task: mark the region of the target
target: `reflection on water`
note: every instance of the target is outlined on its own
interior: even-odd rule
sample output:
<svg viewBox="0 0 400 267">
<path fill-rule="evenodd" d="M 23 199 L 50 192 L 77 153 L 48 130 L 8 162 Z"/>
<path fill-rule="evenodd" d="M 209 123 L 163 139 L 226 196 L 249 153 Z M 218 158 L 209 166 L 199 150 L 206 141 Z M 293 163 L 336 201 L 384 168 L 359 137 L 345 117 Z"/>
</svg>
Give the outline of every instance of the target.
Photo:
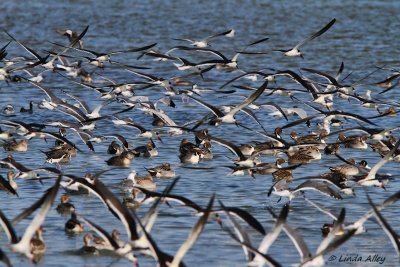
<svg viewBox="0 0 400 267">
<path fill-rule="evenodd" d="M 247 43 L 268 36 L 270 40 L 258 46 L 256 50 L 288 49 L 334 17 L 338 22 L 323 36 L 302 48 L 306 59 L 283 57 L 279 52 L 253 56 L 239 55 L 239 67 L 244 70 L 258 70 L 267 68 L 284 69 L 315 68 L 333 74 L 344 60 L 346 74 L 352 72 L 347 82 L 353 82 L 374 70 L 374 65 L 396 67 L 399 47 L 396 42 L 400 27 L 396 14 L 400 3 L 375 1 L 348 3 L 337 1 L 315 3 L 309 2 L 275 1 L 268 3 L 261 1 L 214 1 L 206 3 L 201 1 L 148 1 L 144 2 L 118 1 L 69 1 L 62 3 L 6 1 L 0 3 L 3 14 L 0 26 L 43 55 L 55 46 L 47 41 L 66 42 L 55 32 L 57 28 L 83 29 L 87 25 L 91 26 L 84 40 L 87 48 L 97 51 L 115 51 L 156 42 L 163 53 L 175 45 L 187 45 L 172 38 L 199 38 L 232 28 L 237 32 L 234 39 L 221 38 L 211 42 L 212 48 L 223 52 L 230 58 Z M 232 155 L 224 147 L 213 145 L 214 160 L 202 162 L 193 169 L 179 163 L 178 148 L 181 138 L 193 138 L 191 134 L 172 137 L 162 130 L 163 143 L 156 142 L 160 154 L 152 159 L 136 158 L 130 166 L 144 176 L 146 167 L 156 166 L 168 160 L 181 178 L 173 193 L 185 196 L 204 207 L 213 192 L 227 205 L 241 207 L 256 217 L 268 232 L 274 224 L 266 207 L 272 207 L 278 212 L 283 204 L 275 196 L 268 198 L 266 193 L 271 185 L 271 176 L 243 177 L 229 176 Z M 107 266 L 127 266 L 126 260 L 107 256 L 95 257 L 80 257 L 72 253 L 83 245 L 83 235 L 68 237 L 63 229 L 68 217 L 61 217 L 53 208 L 47 217 L 44 226 L 44 238 L 48 247 L 41 266 Z M 201 236 L 183 260 L 189 266 L 245 266 L 245 257 L 239 245 L 214 222 L 210 221 Z M 198 218 L 191 210 L 174 205 L 170 208 L 163 205 L 152 233 L 153 237 L 162 250 L 173 255 L 183 242 Z M 386 257 L 385 264 L 396 266 L 398 259 L 387 237 L 377 224 L 367 221 L 368 232 L 351 240 L 332 254 L 338 257 L 347 253 L 355 253 L 365 258 L 376 253 Z M 288 223 L 303 236 L 310 250 L 314 252 L 322 239 L 319 227 L 332 220 L 312 208 L 300 198 L 292 201 Z M 106 168 L 108 141 L 95 145 L 95 153 L 89 151 L 76 135 L 69 131 L 67 137 L 82 150 L 63 170 L 68 173 L 81 175 Z M 39 198 L 52 181 L 45 180 L 43 186 L 35 182 L 18 180 L 19 198 L 2 193 L 0 209 L 11 219 Z M 70 197 L 79 214 L 89 218 L 110 231 L 117 227 L 125 240 L 126 236 L 121 223 L 93 196 L 78 195 Z M 17 111 L 31 101 L 37 103 L 46 97 L 43 92 L 25 83 L 2 83 L 0 87 L 0 108 L 12 103 Z M 338 213 L 341 207 L 346 207 L 346 219 L 353 222 L 369 209 L 363 188 L 356 188 L 356 197 L 346 197 L 339 202 L 316 193 L 306 194 L 309 198 Z M 101 103 L 97 93 L 72 83 L 54 73 L 44 73 L 46 87 L 53 88 L 58 97 L 64 97 L 62 89 L 85 100 L 92 109 Z M 136 62 L 136 54 L 114 55 L 112 60 L 153 68 L 141 71 L 165 78 L 183 75 L 169 62 L 155 62 L 145 57 Z M 175 96 L 176 109 L 160 107 L 179 125 L 206 115 L 207 110 L 192 102 L 183 103 L 180 96 Z M 13 154 L 14 158 L 30 168 L 44 166 L 45 157 L 41 150 L 47 151 L 54 142 L 34 139 L 29 142 L 29 152 Z M 284 266 L 299 262 L 299 257 L 290 240 L 282 233 L 268 253 Z M 263 137 L 232 125 L 224 125 L 218 128 L 210 128 L 213 135 L 220 136 L 239 144 L 251 141 L 265 141 Z M 136 129 L 115 127 L 109 120 L 97 122 L 96 133 L 105 135 L 115 133 L 123 134 L 132 147 L 146 144 L 147 140 L 139 137 Z M 196 76 L 188 78 L 203 88 L 215 90 L 225 82 L 239 74 L 239 72 L 227 73 L 214 70 L 204 74 L 204 80 Z M 39 123 L 70 118 L 54 111 L 39 110 L 35 104 L 33 115 L 16 112 L 16 116 L 0 118 Z M 320 174 L 339 162 L 332 156 L 324 156 L 324 160 L 313 162 L 294 171 L 295 178 Z M 128 175 L 130 169 L 115 169 L 102 175 L 101 179 L 121 199 L 124 193 L 114 186 Z M 138 82 L 138 77 L 120 69 L 106 68 L 95 72 L 120 82 Z M 375 115 L 376 111 L 360 108 L 359 102 L 338 100 L 334 108 L 370 116 Z M 206 93 L 202 96 L 213 105 L 238 104 L 242 98 L 229 95 Z M 372 166 L 381 158 L 371 151 L 343 149 L 342 153 L 348 158 L 366 159 Z M 376 188 L 366 188 L 376 204 L 397 190 L 398 183 L 395 178 L 387 187 L 386 191 Z M 268 116 L 268 110 L 260 110 L 257 115 L 266 129 L 272 133 L 274 128 L 285 124 L 284 119 Z M 376 81 L 386 76 L 383 72 L 375 74 L 356 90 L 361 95 L 369 88 L 375 97 L 377 88 L 369 85 L 370 81 Z M 24 265 L 28 261 L 8 251 L 6 236 L 1 234 L 1 245 L 16 266 Z M 304 105 L 285 97 L 270 96 L 259 101 L 273 101 L 285 107 Z M 137 122 L 151 128 L 149 117 L 137 109 L 128 114 Z M 154 87 L 136 93 L 146 95 L 153 101 L 161 97 L 164 90 Z M 399 229 L 394 220 L 399 214 L 395 207 L 382 212 L 395 229 Z M 180 52 L 181 56 L 198 62 L 209 57 L 198 53 Z M 7 50 L 10 55 L 29 55 L 13 42 Z M 252 119 L 242 114 L 237 115 L 239 122 L 259 130 Z M 376 120 L 380 127 L 398 125 L 398 118 Z M 397 177 L 396 163 L 389 163 L 381 169 Z M 119 103 L 111 103 L 101 112 L 106 114 L 120 110 Z M 378 97 L 384 101 L 398 98 L 396 89 Z M 263 238 L 257 233 L 246 227 L 255 245 Z M 142 255 L 139 262 L 143 266 L 152 266 L 155 261 Z M 20 236 L 30 220 L 24 220 L 15 227 Z M 156 179 L 158 191 L 162 190 L 171 180 Z M 302 133 L 312 130 L 300 125 L 292 128 Z M 10 39 L 4 34 L 0 34 L 1 47 Z M 296 86 L 284 77 L 281 82 L 286 86 Z M 274 157 L 263 157 L 262 161 L 273 162 Z M 299 94 L 295 95 L 304 101 L 310 97 Z M 143 215 L 148 207 L 139 208 L 139 214 Z M 364 266 L 363 263 L 355 262 L 351 266 Z M 249 95 L 248 91 L 237 91 L 242 95 Z M 0 158 L 8 154 L 1 149 Z M 336 260 L 329 265 L 340 265 Z M 315 111 L 306 109 L 311 114 Z"/>
</svg>

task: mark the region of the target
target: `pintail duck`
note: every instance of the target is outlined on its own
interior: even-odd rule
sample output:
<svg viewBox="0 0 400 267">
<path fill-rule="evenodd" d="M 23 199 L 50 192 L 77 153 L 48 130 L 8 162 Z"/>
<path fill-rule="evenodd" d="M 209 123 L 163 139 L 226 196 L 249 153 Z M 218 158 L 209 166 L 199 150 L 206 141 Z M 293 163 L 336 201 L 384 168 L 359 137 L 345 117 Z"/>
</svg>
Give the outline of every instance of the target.
<svg viewBox="0 0 400 267">
<path fill-rule="evenodd" d="M 320 130 L 322 131 L 318 134 L 312 134 L 304 136 L 298 136 L 297 132 L 293 131 L 290 135 L 293 140 L 294 140 L 296 144 L 300 145 L 301 144 L 314 144 L 325 143 L 324 139 L 327 137 L 327 131 L 325 130 Z"/>
<path fill-rule="evenodd" d="M 61 146 L 46 152 L 44 152 L 47 158 L 46 161 L 47 162 L 51 164 L 55 163 L 56 164 L 66 164 L 70 162 L 72 158 L 72 153 L 71 155 L 72 148 L 68 146 Z"/>
<path fill-rule="evenodd" d="M 203 142 L 207 140 L 209 141 L 210 139 L 208 135 L 209 135 L 209 132 L 207 128 L 203 129 L 199 131 L 195 132 L 195 140 L 197 145 L 198 145 L 205 143 Z"/>
<path fill-rule="evenodd" d="M 176 175 L 174 170 L 172 169 L 170 164 L 168 163 L 163 163 L 162 165 L 147 169 L 146 169 L 149 173 L 150 175 L 160 178 L 172 178 Z"/>
<path fill-rule="evenodd" d="M 15 111 L 14 107 L 10 104 L 7 104 L 9 105 L 5 105 L 7 106 L 3 108 L 3 114 L 10 115 L 15 113 Z"/>
<path fill-rule="evenodd" d="M 377 152 L 381 154 L 382 153 L 390 151 L 390 150 L 383 142 L 379 141 L 376 143 L 370 144 L 371 149 L 375 152 Z"/>
<path fill-rule="evenodd" d="M 359 172 L 358 168 L 354 165 L 356 164 L 355 160 L 351 158 L 346 160 L 351 164 L 343 164 L 334 166 L 328 168 L 333 172 L 334 172 L 346 175 L 357 175 Z"/>
<path fill-rule="evenodd" d="M 209 160 L 213 159 L 213 154 L 211 150 L 211 142 L 208 140 L 204 140 L 203 143 L 202 147 L 200 149 L 201 152 L 200 157 L 202 159 Z"/>
<path fill-rule="evenodd" d="M 253 173 L 252 168 L 248 167 L 240 166 L 224 166 L 231 169 L 233 171 L 229 174 L 232 176 L 244 176 L 246 175 L 253 176 Z"/>
<path fill-rule="evenodd" d="M 189 163 L 196 164 L 198 163 L 200 159 L 201 151 L 198 147 L 189 141 L 188 139 L 184 138 L 181 142 L 179 150 L 180 151 L 180 155 L 179 157 L 181 162 L 184 163 Z"/>
<path fill-rule="evenodd" d="M 41 226 L 37 229 L 36 234 L 36 238 L 32 238 L 30 244 L 31 249 L 31 253 L 35 255 L 36 254 L 42 254 L 45 252 L 46 248 L 42 233 L 43 233 L 43 227 Z"/>
<path fill-rule="evenodd" d="M 245 156 L 249 156 L 253 154 L 251 153 L 253 153 L 255 149 L 252 145 L 248 144 L 244 144 L 239 147 L 239 148 L 242 153 Z"/>
<path fill-rule="evenodd" d="M 352 176 L 357 175 L 360 173 L 360 168 L 367 168 L 368 166 L 367 162 L 364 160 L 362 160 L 356 167 L 356 163 L 354 159 L 348 159 L 347 161 L 351 164 L 344 164 L 331 167 L 328 168 L 333 172 L 340 173 L 340 174 Z"/>
<path fill-rule="evenodd" d="M 324 153 L 327 155 L 332 154 L 338 154 L 340 150 L 340 143 L 333 143 L 335 144 L 331 144 L 327 145 L 324 149 Z"/>
<path fill-rule="evenodd" d="M 158 152 L 155 145 L 153 141 L 149 141 L 145 146 L 140 146 L 135 148 L 134 151 L 136 152 L 135 156 L 143 156 L 149 158 L 149 157 L 153 157 L 158 155 Z"/>
<path fill-rule="evenodd" d="M 368 147 L 368 143 L 367 145 L 366 140 L 368 140 L 368 136 L 349 136 L 347 137 L 342 134 L 339 134 L 338 139 L 341 143 L 343 143 L 346 148 L 363 149 L 367 149 Z"/>
<path fill-rule="evenodd" d="M 5 143 L 1 145 L 7 151 L 25 152 L 28 150 L 28 141 L 24 139 L 24 140 L 17 141 L 14 139 L 13 139 L 9 142 Z"/>
<path fill-rule="evenodd" d="M 254 167 L 252 169 L 253 174 L 258 174 L 262 175 L 271 174 L 277 172 L 281 167 L 282 169 L 282 164 L 286 162 L 285 159 L 281 158 L 278 158 L 275 163 L 262 163 L 258 164 Z M 277 173 L 274 175 L 278 176 L 281 174 Z"/>
<path fill-rule="evenodd" d="M 120 155 L 124 150 L 121 146 L 117 141 L 112 141 L 107 150 L 108 155 L 109 154 L 113 154 Z"/>
<path fill-rule="evenodd" d="M 20 112 L 23 113 L 31 113 L 29 114 L 33 113 L 33 102 L 31 101 L 30 100 L 29 107 L 28 109 L 23 107 L 21 107 Z"/>
<path fill-rule="evenodd" d="M 86 233 L 84 236 L 83 240 L 84 242 L 84 246 L 79 249 L 78 252 L 79 254 L 86 255 L 99 255 L 99 252 L 96 247 L 91 245 L 91 243 L 92 237 L 90 233 Z"/>
<path fill-rule="evenodd" d="M 282 142 L 278 141 L 266 141 L 268 142 L 258 143 L 255 146 L 254 152 L 257 153 L 264 155 L 275 155 L 279 153 L 279 148 L 285 147 L 284 146 L 284 144 Z"/>
<path fill-rule="evenodd" d="M 67 233 L 72 234 L 79 234 L 83 232 L 84 228 L 84 224 L 79 221 L 75 212 L 72 212 L 71 214 L 71 218 L 67 221 L 64 228 Z"/>
<path fill-rule="evenodd" d="M 142 176 L 136 176 L 135 174 L 134 181 L 134 186 L 136 186 L 150 190 L 155 190 L 156 186 L 156 184 L 153 180 L 152 176 L 149 174 L 150 175 Z"/>
<path fill-rule="evenodd" d="M 290 149 L 286 152 L 288 157 L 288 162 L 292 164 L 307 163 L 308 163 L 313 160 L 316 160 L 321 159 L 321 154 L 318 148 L 319 147 L 309 146 L 305 146 L 307 147 L 302 147 L 296 148 L 292 150 Z"/>
<path fill-rule="evenodd" d="M 97 250 L 115 250 L 115 248 L 113 247 L 107 242 L 102 238 L 98 236 L 93 235 L 93 239 L 95 246 Z M 125 245 L 123 241 L 119 239 L 119 237 L 120 233 L 119 233 L 118 229 L 113 229 L 111 233 L 111 236 L 114 241 L 121 247 L 122 247 Z"/>
<path fill-rule="evenodd" d="M 131 196 L 123 198 L 123 203 L 122 203 L 125 207 L 130 208 L 137 209 L 140 205 L 142 203 L 143 199 L 140 199 L 140 201 L 137 197 L 141 192 L 139 189 L 134 187 L 133 189 L 132 187 L 131 194 L 132 192 Z"/>
<path fill-rule="evenodd" d="M 280 181 L 280 180 L 284 180 L 289 183 L 290 182 L 293 180 L 293 170 L 289 169 L 280 169 L 272 173 L 274 183 L 275 182 Z"/>
<path fill-rule="evenodd" d="M 111 166 L 128 167 L 131 163 L 135 156 L 134 152 L 130 151 L 124 151 L 124 152 L 117 156 L 112 157 L 106 161 L 107 165 Z"/>
<path fill-rule="evenodd" d="M 57 207 L 56 209 L 58 213 L 65 215 L 65 214 L 69 214 L 75 212 L 75 206 L 69 202 L 70 198 L 69 195 L 64 194 L 64 195 L 61 196 L 61 202 Z"/>
<path fill-rule="evenodd" d="M 325 180 L 329 182 L 333 185 L 337 187 L 343 193 L 347 195 L 354 195 L 354 191 L 353 188 L 348 186 L 347 183 L 348 179 L 346 175 L 341 173 L 335 172 L 331 172 L 329 173 L 324 173 L 320 175 L 317 179 L 320 180 L 320 179 Z"/>
<path fill-rule="evenodd" d="M 121 182 L 121 186 L 124 190 L 129 191 L 135 186 L 137 186 L 150 190 L 154 190 L 156 187 L 156 185 L 151 174 L 149 174 L 145 176 L 138 176 L 136 171 L 132 170 L 126 179 Z"/>
</svg>

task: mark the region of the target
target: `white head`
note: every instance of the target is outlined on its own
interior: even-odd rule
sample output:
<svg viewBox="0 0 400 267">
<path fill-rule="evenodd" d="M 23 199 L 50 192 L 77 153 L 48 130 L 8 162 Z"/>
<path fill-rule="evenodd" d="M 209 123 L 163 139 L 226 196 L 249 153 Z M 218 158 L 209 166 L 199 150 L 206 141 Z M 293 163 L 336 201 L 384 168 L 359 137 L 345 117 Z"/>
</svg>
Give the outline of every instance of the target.
<svg viewBox="0 0 400 267">
<path fill-rule="evenodd" d="M 131 171 L 128 176 L 127 179 L 130 180 L 134 181 L 135 178 L 137 174 L 136 170 L 131 170 Z"/>
</svg>

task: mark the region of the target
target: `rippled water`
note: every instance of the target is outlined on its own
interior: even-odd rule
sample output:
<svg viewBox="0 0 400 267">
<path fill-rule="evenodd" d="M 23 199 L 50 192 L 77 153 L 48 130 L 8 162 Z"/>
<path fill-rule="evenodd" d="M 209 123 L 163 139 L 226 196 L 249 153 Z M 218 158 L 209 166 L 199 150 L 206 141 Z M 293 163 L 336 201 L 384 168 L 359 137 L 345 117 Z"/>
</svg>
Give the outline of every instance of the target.
<svg viewBox="0 0 400 267">
<path fill-rule="evenodd" d="M 65 42 L 54 30 L 58 28 L 82 29 L 87 25 L 91 26 L 84 39 L 87 47 L 96 51 L 113 51 L 157 42 L 162 52 L 181 43 L 171 38 L 199 38 L 231 28 L 235 28 L 236 36 L 232 39 L 216 39 L 211 46 L 229 56 L 249 42 L 267 36 L 271 39 L 254 50 L 265 50 L 290 47 L 335 17 L 338 21 L 329 31 L 303 48 L 305 59 L 284 57 L 278 53 L 255 56 L 239 56 L 239 67 L 246 70 L 256 70 L 264 68 L 291 69 L 298 71 L 302 66 L 335 73 L 341 62 L 345 62 L 345 73 L 353 72 L 348 82 L 354 81 L 373 71 L 375 66 L 398 67 L 400 21 L 396 19 L 400 4 L 395 1 L 358 1 L 354 3 L 339 1 L 320 2 L 264 1 L 120 1 L 67 1 L 60 3 L 13 1 L 1 1 L 2 15 L 0 26 L 28 45 L 42 54 L 54 46 L 47 41 Z M 196 169 L 185 168 L 178 160 L 178 145 L 183 137 L 193 138 L 191 134 L 171 137 L 164 133 L 164 144 L 158 143 L 159 156 L 151 159 L 138 158 L 134 160 L 131 167 L 144 175 L 145 167 L 154 166 L 166 161 L 171 163 L 181 178 L 173 192 L 187 197 L 204 206 L 213 193 L 227 205 L 240 207 L 248 211 L 258 219 L 268 232 L 274 224 L 266 207 L 275 207 L 278 212 L 284 201 L 277 203 L 277 197 L 266 197 L 271 183 L 271 176 L 243 177 L 228 176 L 229 170 L 221 166 L 232 165 L 228 157 L 234 157 L 218 144 L 213 146 L 214 160 L 201 162 Z M 42 266 L 109 266 L 125 266 L 129 264 L 126 260 L 106 256 L 96 257 L 75 256 L 74 251 L 82 246 L 82 235 L 71 237 L 65 235 L 63 228 L 67 218 L 59 216 L 53 208 L 44 223 L 44 238 L 48 246 Z M 214 222 L 209 222 L 200 237 L 183 260 L 189 266 L 243 266 L 247 263 L 241 247 Z M 197 218 L 189 209 L 163 206 L 151 235 L 163 251 L 173 255 L 186 238 Z M 330 255 L 357 254 L 365 258 L 375 254 L 386 257 L 384 266 L 398 266 L 398 258 L 388 238 L 377 224 L 370 220 L 366 225 L 368 232 L 352 239 Z M 318 212 L 300 198 L 292 201 L 288 223 L 302 235 L 311 251 L 315 251 L 322 239 L 320 229 L 323 223 L 330 222 L 330 218 Z M 104 162 L 109 156 L 106 152 L 109 141 L 95 145 L 95 153 L 89 151 L 72 132 L 67 136 L 83 151 L 62 169 L 68 173 L 78 175 L 107 168 Z M 0 193 L 0 208 L 8 218 L 12 218 L 40 197 L 52 183 L 46 180 L 43 186 L 35 182 L 18 180 L 20 198 Z M 123 226 L 94 196 L 73 196 L 72 201 L 80 215 L 86 216 L 109 231 L 116 227 L 124 234 Z M 0 108 L 11 103 L 18 109 L 32 101 L 36 103 L 45 97 L 41 90 L 23 83 L 18 84 L 1 82 L 0 87 Z M 345 206 L 348 221 L 353 221 L 369 209 L 364 190 L 356 189 L 356 197 L 347 197 L 339 201 L 314 193 L 306 194 L 310 199 L 318 201 L 337 213 Z M 97 94 L 65 80 L 52 73 L 46 73 L 46 86 L 67 91 L 86 100 L 91 108 L 101 103 Z M 114 60 L 153 68 L 147 72 L 165 78 L 182 75 L 170 62 L 156 64 L 150 57 L 136 62 L 136 55 L 114 56 Z M 177 109 L 165 108 L 166 113 L 179 124 L 205 116 L 207 110 L 192 102 L 184 103 L 176 96 Z M 297 251 L 288 238 L 282 233 L 268 254 L 285 266 L 299 262 Z M 41 140 L 31 140 L 29 153 L 12 153 L 16 160 L 31 168 L 42 166 L 46 157 L 39 151 L 50 149 L 52 142 L 46 144 Z M 218 128 L 212 128 L 210 132 L 239 144 L 252 141 L 264 141 L 263 137 L 232 125 L 224 125 Z M 395 179 L 388 185 L 386 191 L 376 188 L 366 188 L 377 204 L 399 189 L 397 163 L 388 163 L 380 171 L 391 173 Z M 97 134 L 122 133 L 133 148 L 148 141 L 137 137 L 137 131 L 124 128 L 115 128 L 109 120 L 97 123 Z M 205 74 L 204 81 L 197 77 L 189 78 L 204 88 L 216 89 L 238 73 L 226 73 L 213 70 Z M 295 178 L 326 172 L 328 167 L 340 162 L 332 156 L 325 156 L 323 160 L 311 163 L 294 171 Z M 35 107 L 33 115 L 15 114 L 14 120 L 40 122 L 59 119 L 62 113 L 40 110 Z M 128 175 L 130 169 L 117 169 L 104 174 L 101 178 L 122 199 L 122 193 L 114 186 Z M 372 110 L 365 110 L 355 101 L 338 100 L 334 107 L 369 116 L 377 113 Z M 370 150 L 362 151 L 343 149 L 342 156 L 366 159 L 372 166 L 381 158 Z M 268 110 L 261 110 L 256 114 L 269 132 L 287 123 L 281 119 L 268 116 Z M 241 98 L 219 94 L 204 93 L 203 98 L 213 104 L 239 103 Z M 120 82 L 138 80 L 136 76 L 120 70 L 106 69 L 103 74 Z M 29 262 L 24 258 L 7 251 L 7 239 L 3 232 L 0 236 L 1 245 L 16 266 L 25 266 Z M 400 230 L 397 224 L 398 204 L 382 212 L 396 230 Z M 150 119 L 139 111 L 135 110 L 126 115 L 150 128 Z M 274 101 L 287 108 L 295 105 L 289 98 L 270 96 L 259 101 Z M 153 88 L 136 94 L 148 95 L 152 100 L 162 97 L 163 89 Z M 380 127 L 399 125 L 398 118 L 375 120 Z M 14 42 L 8 49 L 9 55 L 27 54 Z M 258 129 L 252 120 L 239 113 L 237 118 L 244 124 Z M 140 265 L 155 266 L 154 259 L 139 255 Z M 387 73 L 379 72 L 367 79 L 366 84 L 383 79 Z M 378 98 L 399 101 L 396 89 Z M 363 85 L 356 89 L 361 94 L 370 88 L 375 96 L 378 87 Z M 103 115 L 120 109 L 118 104 L 114 103 L 103 110 Z M 246 227 L 256 245 L 263 237 Z M 157 190 L 161 191 L 170 180 L 157 180 Z M 30 220 L 25 220 L 16 227 L 21 234 Z M 293 129 L 305 134 L 310 130 L 301 125 Z M 282 78 L 282 86 L 295 87 L 294 83 Z M 198 62 L 201 58 L 189 53 L 181 54 Z M 0 34 L 0 45 L 5 43 L 10 39 L 4 34 Z M 336 259 L 328 265 L 346 265 Z M 139 209 L 140 216 L 148 209 L 144 206 Z M 264 161 L 275 161 L 272 157 L 263 157 Z M 0 158 L 8 154 L 1 149 Z M 362 262 L 350 266 L 365 266 Z M 57 95 L 63 95 L 58 89 Z M 249 92 L 238 92 L 245 95 Z"/>
</svg>

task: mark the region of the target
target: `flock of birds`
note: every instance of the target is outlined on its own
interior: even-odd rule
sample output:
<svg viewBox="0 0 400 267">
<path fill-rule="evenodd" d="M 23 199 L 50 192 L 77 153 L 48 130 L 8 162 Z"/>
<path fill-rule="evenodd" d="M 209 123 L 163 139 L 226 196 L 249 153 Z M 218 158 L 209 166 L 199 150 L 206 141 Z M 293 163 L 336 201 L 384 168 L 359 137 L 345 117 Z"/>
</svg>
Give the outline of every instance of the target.
<svg viewBox="0 0 400 267">
<path fill-rule="evenodd" d="M 37 52 L 10 32 L 5 32 L 10 40 L 0 50 L 2 87 L 23 84 L 22 90 L 35 90 L 45 98 L 39 103 L 30 102 L 28 107 L 18 109 L 21 99 L 2 107 L 0 139 L 7 156 L 0 160 L 2 172 L 7 178 L 0 176 L 0 188 L 11 195 L 16 195 L 25 188 L 24 180 L 43 182 L 55 181 L 38 200 L 13 219 L 0 210 L 0 223 L 9 240 L 9 251 L 24 255 L 33 262 L 38 262 L 46 250 L 43 225 L 50 210 L 55 206 L 59 213 L 70 217 L 65 224 L 65 232 L 78 236 L 84 233 L 86 224 L 96 235 L 86 232 L 80 254 L 99 254 L 109 251 L 138 265 L 142 254 L 153 257 L 159 266 L 184 266 L 183 259 L 203 230 L 208 220 L 216 221 L 242 248 L 250 266 L 280 266 L 279 261 L 268 254 L 268 250 L 283 230 L 291 239 L 300 256 L 299 266 L 322 266 L 325 262 L 323 256 L 340 246 L 355 235 L 365 233 L 364 224 L 370 217 L 375 217 L 399 254 L 400 244 L 397 234 L 379 211 L 399 200 L 400 191 L 390 196 L 382 203 L 376 204 L 368 197 L 371 209 L 353 223 L 346 222 L 344 207 L 338 216 L 308 198 L 304 194 L 321 194 L 322 198 L 342 199 L 344 195 L 353 196 L 358 188 L 371 186 L 383 189 L 394 177 L 379 170 L 387 162 L 400 160 L 399 142 L 394 134 L 399 127 L 390 125 L 390 119 L 398 113 L 400 103 L 379 97 L 398 86 L 400 78 L 399 70 L 377 66 L 373 72 L 351 84 L 345 81 L 350 75 L 341 80 L 344 62 L 334 76 L 321 70 L 302 68 L 298 70 L 264 68 L 250 71 L 239 68 L 239 57 L 262 57 L 270 53 L 280 53 L 288 58 L 303 57 L 301 49 L 316 38 L 324 42 L 322 35 L 333 27 L 337 20 L 333 20 L 291 48 L 257 51 L 256 47 L 269 40 L 265 37 L 251 42 L 236 50 L 232 59 L 217 49 L 219 43 L 235 37 L 235 31 L 231 29 L 199 40 L 180 38 L 174 40 L 181 43 L 164 53 L 159 50 L 156 43 L 143 46 L 109 52 L 92 51 L 84 38 L 89 26 L 81 32 L 58 30 L 60 34 L 67 37 L 64 43 L 50 42 L 54 49 Z M 257 177 L 265 175 L 273 176 L 267 194 L 289 199 L 278 214 L 269 209 L 276 222 L 268 234 L 261 223 L 244 208 L 226 206 L 212 194 L 205 208 L 186 197 L 170 193 L 179 182 L 175 169 L 196 168 L 196 164 L 212 162 L 215 150 L 224 152 L 231 175 Z M 151 232 L 161 205 L 174 202 L 190 208 L 200 216 L 187 238 L 174 256 L 162 251 L 162 245 L 155 242 Z M 330 216 L 334 222 L 321 227 L 324 238 L 314 255 L 309 251 L 301 235 L 286 222 L 290 209 L 290 200 L 301 196 L 310 205 Z M 122 200 L 100 179 L 104 173 L 117 168 L 130 168 L 137 157 L 153 158 L 164 152 L 162 148 L 176 140 L 181 143 L 168 158 L 179 157 L 180 165 L 175 166 L 169 162 L 156 166 L 146 166 L 147 175 L 141 176 L 133 168 L 127 178 L 120 181 L 119 189 L 129 194 Z M 126 231 L 127 240 L 120 240 L 118 226 L 111 234 L 91 219 L 80 215 L 70 200 L 71 194 L 77 202 L 80 194 L 90 194 L 98 198 L 122 224 Z M 107 142 L 109 158 L 104 165 L 104 170 L 93 174 L 87 173 L 83 176 L 69 173 L 68 165 L 83 149 L 97 154 L 96 145 L 102 142 Z M 306 167 L 308 163 L 320 161 L 322 157 L 336 159 L 343 162 L 316 176 L 296 178 L 292 175 L 296 169 Z M 66 90 L 57 90 L 46 85 L 51 79 L 60 80 L 88 94 L 100 104 L 93 110 L 83 99 Z M 351 150 L 372 150 L 380 160 L 371 168 L 365 160 L 346 158 L 342 153 Z M 25 156 L 27 151 L 54 167 L 25 166 L 13 156 Z M 207 80 L 212 71 L 225 81 L 212 89 L 202 88 L 197 81 Z M 182 75 L 163 78 L 150 69 L 162 64 L 171 68 Z M 29 151 L 31 139 L 40 139 L 54 146 L 47 151 Z M 255 139 L 239 144 L 230 127 L 249 133 Z M 335 109 L 344 101 L 374 115 L 368 116 L 348 110 Z M 16 233 L 15 226 L 36 211 L 36 215 L 23 233 Z M 264 236 L 258 248 L 252 244 L 245 226 Z M 361 96 L 358 88 L 364 84 L 384 88 L 373 97 L 370 91 Z M 180 104 L 189 111 L 177 120 L 167 114 Z M 132 146 L 126 137 L 136 133 L 139 140 L 146 140 L 142 146 Z M 156 191 L 156 179 L 172 179 L 163 191 Z M 24 49 L 24 54 L 14 57 L 9 56 L 8 49 L 12 46 Z M 391 73 L 380 80 L 366 83 L 367 79 L 374 73 Z M 267 131 L 261 115 L 279 122 Z M 117 56 L 136 57 L 135 64 L 113 60 Z M 151 206 L 142 218 L 136 211 L 147 203 Z M 5 265 L 12 266 L 5 252 L 1 249 L 0 258 Z M 120 73 L 129 74 L 134 81 L 119 81 Z M 61 187 L 65 191 L 59 204 L 54 204 Z M 30 120 L 35 114 L 39 114 L 40 122 Z M 383 118 L 387 129 L 377 125 Z M 13 119 L 18 112 L 23 120 Z M 176 123 L 183 117 L 187 122 Z M 109 128 L 118 133 L 109 134 Z M 290 183 L 300 181 L 296 187 Z M 303 130 L 297 133 L 292 127 Z M 102 123 L 106 121 L 107 132 Z"/>
</svg>

